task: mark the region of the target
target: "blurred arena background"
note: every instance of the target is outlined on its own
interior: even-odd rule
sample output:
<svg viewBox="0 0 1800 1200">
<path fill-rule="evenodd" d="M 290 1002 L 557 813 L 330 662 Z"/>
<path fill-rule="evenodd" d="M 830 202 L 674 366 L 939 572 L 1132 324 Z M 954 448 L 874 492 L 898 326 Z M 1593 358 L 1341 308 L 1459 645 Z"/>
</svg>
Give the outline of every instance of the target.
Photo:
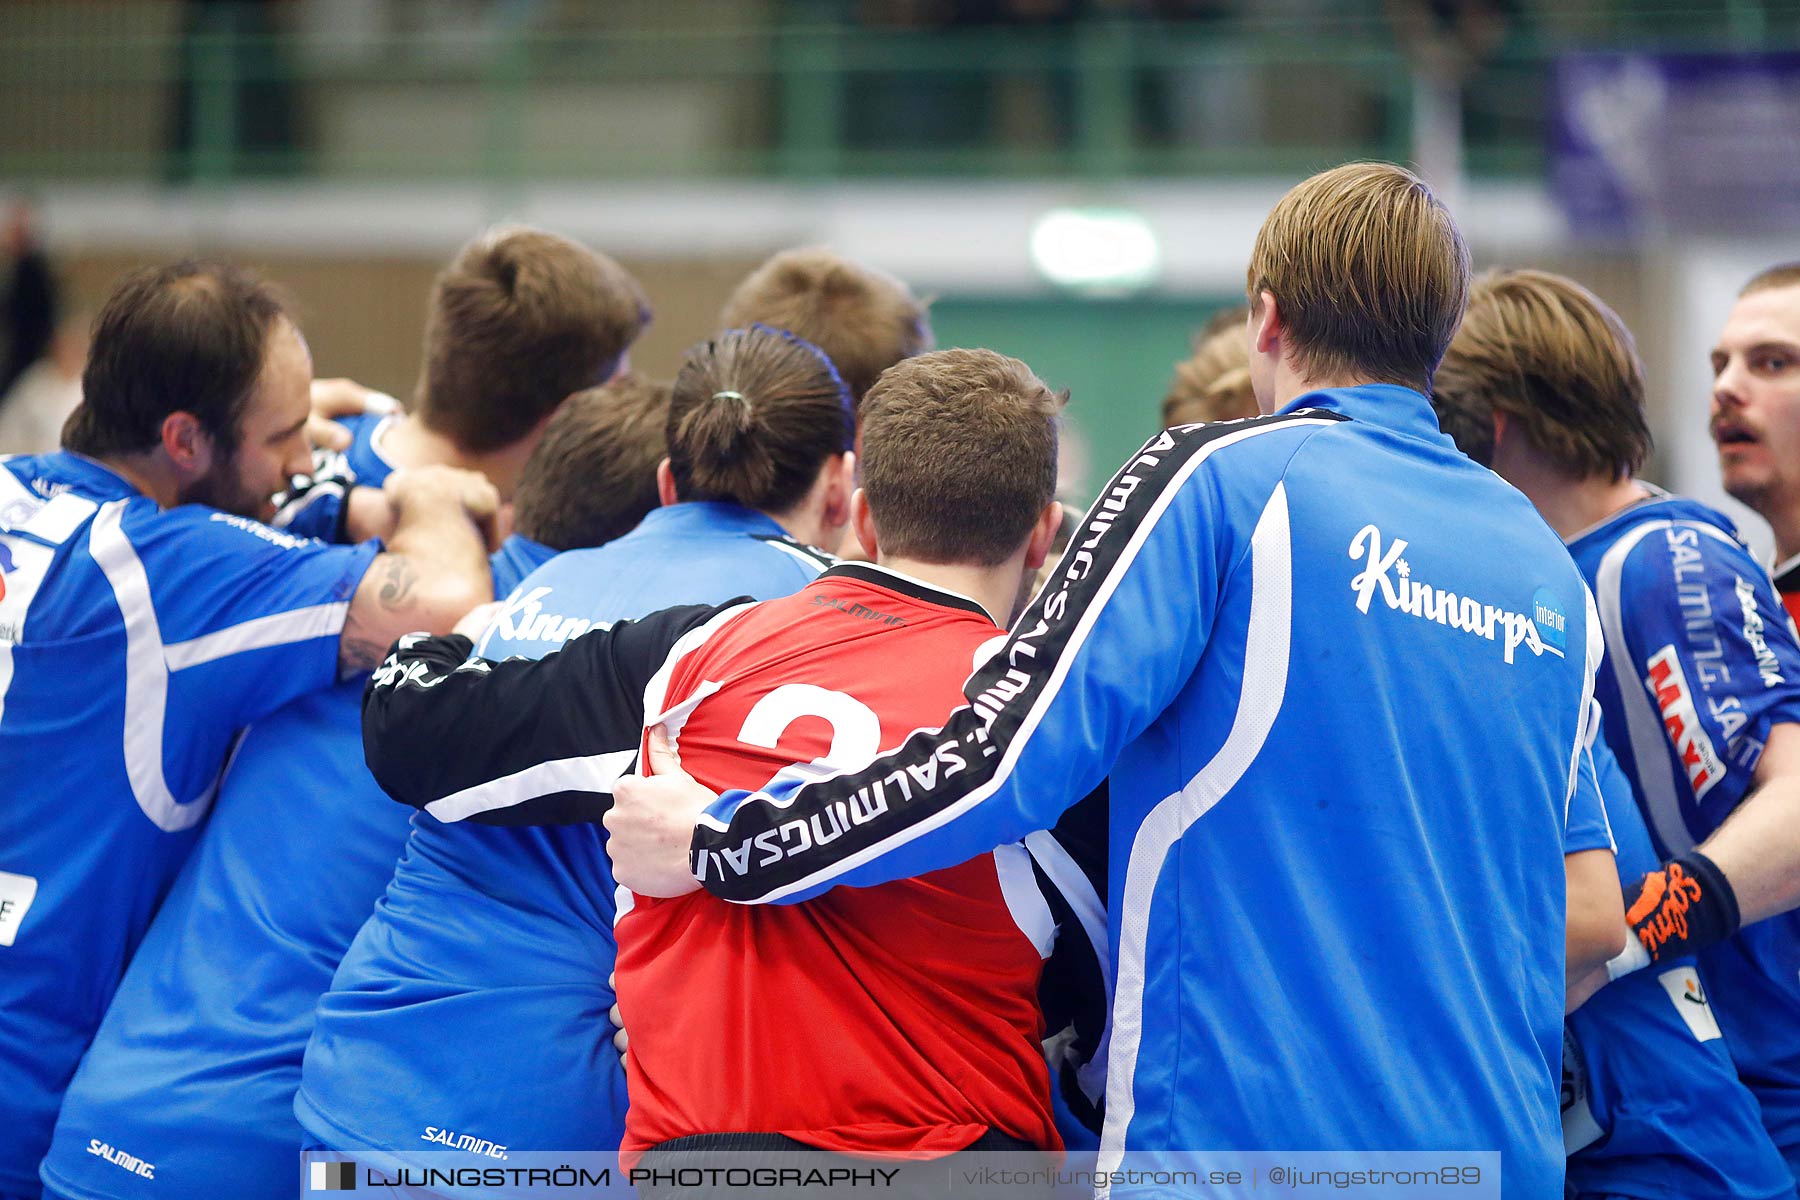
<svg viewBox="0 0 1800 1200">
<path fill-rule="evenodd" d="M 816 242 L 886 268 L 932 296 L 939 345 L 986 345 L 1024 358 L 1055 386 L 1067 387 L 1089 465 L 1068 490 L 1085 502 L 1110 468 L 1151 432 L 1174 365 L 1211 311 L 1241 299 L 1250 240 L 1274 199 L 1305 174 L 1354 157 L 1413 163 L 1452 201 L 1480 264 L 1540 265 L 1584 280 L 1632 324 L 1647 361 L 1659 458 L 1649 477 L 1703 499 L 1721 498 L 1706 426 L 1710 346 L 1738 285 L 1758 267 L 1800 256 L 1800 0 L 594 0 L 8 0 L 0 6 L 0 196 L 15 204 L 14 243 L 36 235 L 56 268 L 64 328 L 73 337 L 114 276 L 128 266 L 196 251 L 231 256 L 266 271 L 296 298 L 320 376 L 349 375 L 404 396 L 416 374 L 427 284 L 445 257 L 482 224 L 516 218 L 579 237 L 622 260 L 649 288 L 658 318 L 633 358 L 649 374 L 669 376 L 682 349 L 710 332 L 727 289 L 774 248 Z"/>
</svg>

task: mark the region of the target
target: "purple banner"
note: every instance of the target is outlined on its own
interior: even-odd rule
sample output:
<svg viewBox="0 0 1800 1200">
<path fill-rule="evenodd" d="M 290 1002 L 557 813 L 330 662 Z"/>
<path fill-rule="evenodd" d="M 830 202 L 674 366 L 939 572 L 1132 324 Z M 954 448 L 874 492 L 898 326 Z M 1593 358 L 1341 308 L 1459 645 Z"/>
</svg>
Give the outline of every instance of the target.
<svg viewBox="0 0 1800 1200">
<path fill-rule="evenodd" d="M 1550 134 L 1552 187 L 1572 226 L 1579 232 L 1604 235 L 1665 232 L 1800 233 L 1800 53 L 1674 55 L 1670 54 L 1584 53 L 1565 56 L 1556 65 Z"/>
</svg>

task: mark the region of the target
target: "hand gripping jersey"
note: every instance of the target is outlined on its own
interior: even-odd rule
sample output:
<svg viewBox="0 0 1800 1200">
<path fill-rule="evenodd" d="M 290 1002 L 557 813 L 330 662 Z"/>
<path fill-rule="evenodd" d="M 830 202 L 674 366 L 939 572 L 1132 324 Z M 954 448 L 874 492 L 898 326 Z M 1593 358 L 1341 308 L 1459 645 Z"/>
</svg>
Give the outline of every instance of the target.
<svg viewBox="0 0 1800 1200">
<path fill-rule="evenodd" d="M 1501 1151 L 1507 1195 L 1555 1196 L 1563 1177 L 1557 1106 L 1561 1044 L 1564 820 L 1573 789 L 1595 786 L 1578 755 L 1598 644 L 1585 587 L 1564 550 L 1523 497 L 1458 454 L 1417 392 L 1381 385 L 1311 393 L 1280 416 L 1164 432 L 1119 471 L 1078 529 L 1058 570 L 999 653 L 964 689 L 971 705 L 864 770 L 781 790 L 781 801 L 725 795 L 695 834 L 695 873 L 714 894 L 744 902 L 804 899 L 841 884 L 863 886 L 939 868 L 1039 828 L 1111 770 L 1111 914 L 1118 966 L 1101 1167 L 1130 1150 L 1386 1148 Z M 833 812 L 849 825 L 827 843 L 800 833 Z"/>
<path fill-rule="evenodd" d="M 126 964 L 195 838 L 235 732 L 294 699 L 335 682 L 339 638 L 350 599 L 379 547 L 330 547 L 195 504 L 163 510 L 115 473 L 76 454 L 0 461 L 0 770 L 13 784 L 0 809 L 0 1102 L 7 1134 L 0 1142 L 0 1192 L 37 1196 L 37 1173 L 63 1091 L 103 1014 Z"/>
<path fill-rule="evenodd" d="M 518 829 L 479 826 L 462 818 L 521 799 L 529 779 L 506 786 L 470 789 L 420 812 L 387 893 L 352 945 L 319 1009 L 294 1110 L 306 1132 L 323 1145 L 364 1153 L 370 1163 L 399 1165 L 409 1151 L 606 1150 L 620 1145 L 626 1100 L 624 1072 L 611 1039 L 614 890 L 602 827 L 595 823 Z M 828 560 L 788 539 L 773 521 L 733 504 L 686 503 L 655 510 L 631 533 L 605 546 L 560 554 L 516 586 L 483 642 L 496 657 L 546 654 L 574 633 L 682 600 L 716 602 L 744 593 L 766 598 L 788 594 L 812 580 Z M 428 780 L 448 743 L 409 755 L 408 773 Z M 622 752 L 596 767 L 615 775 L 630 765 L 636 722 Z"/>
<path fill-rule="evenodd" d="M 1572 1060 L 1565 1064 L 1564 1142 L 1569 1150 L 1568 1182 L 1576 1195 L 1633 1197 L 1642 1200 L 1773 1200 L 1795 1196 L 1794 1181 L 1762 1126 L 1757 1101 L 1739 1081 L 1694 958 L 1685 956 L 1613 981 L 1567 1018 Z M 1620 884 L 1629 885 L 1660 864 L 1630 789 L 1611 751 L 1602 743 L 1594 747 L 1600 786 L 1614 835 Z"/>
<path fill-rule="evenodd" d="M 819 1148 L 864 1156 L 937 1157 L 966 1147 L 991 1129 L 1036 1146 L 1061 1149 L 1051 1118 L 1036 986 L 1056 930 L 1024 845 L 1014 844 L 929 875 L 872 888 L 838 890 L 802 906 L 753 908 L 726 904 L 703 892 L 671 900 L 636 898 L 618 916 L 618 991 L 631 1045 L 625 1162 L 657 1144 L 689 1135 L 743 1131 L 779 1133 Z M 685 769 L 715 787 L 804 759 L 852 769 L 946 715 L 998 628 L 976 602 L 875 566 L 837 566 L 794 597 L 749 607 L 672 660 L 645 697 L 649 713 L 676 733 Z M 840 831 L 829 814 L 809 834 L 828 841 Z"/>
<path fill-rule="evenodd" d="M 359 707 L 365 676 L 295 700 L 247 731 L 220 786 L 215 812 L 129 968 L 66 1097 L 40 1174 L 51 1192 L 84 1200 L 122 1200 L 127 1197 L 236 1200 L 291 1192 L 301 1135 L 292 1106 L 317 1003 L 349 945 L 390 880 L 408 832 L 411 811 L 386 799 L 363 765 Z M 503 595 L 553 552 L 514 535 L 491 558 L 496 594 Z M 91 1152 L 96 1143 L 117 1148 L 152 1168 L 148 1174 Z"/>
<path fill-rule="evenodd" d="M 1763 745 L 1773 724 L 1800 721 L 1800 647 L 1763 571 L 1726 517 L 1697 502 L 1659 493 L 1570 541 L 1569 550 L 1594 589 L 1608 650 L 1597 685 L 1607 738 L 1639 802 L 1659 859 L 1688 851 L 1710 834 L 1749 792 Z M 1712 1003 L 1741 1077 L 1757 1096 L 1769 1134 L 1800 1177 L 1800 916 L 1790 912 L 1755 924 L 1700 956 Z"/>
<path fill-rule="evenodd" d="M 335 543 L 347 541 L 345 523 L 348 516 L 348 494 L 353 485 L 380 487 L 396 467 L 383 450 L 384 439 L 402 414 L 378 415 L 347 416 L 338 420 L 350 433 L 353 441 L 344 451 L 316 450 L 313 473 L 280 500 L 274 523 L 288 531 Z"/>
</svg>

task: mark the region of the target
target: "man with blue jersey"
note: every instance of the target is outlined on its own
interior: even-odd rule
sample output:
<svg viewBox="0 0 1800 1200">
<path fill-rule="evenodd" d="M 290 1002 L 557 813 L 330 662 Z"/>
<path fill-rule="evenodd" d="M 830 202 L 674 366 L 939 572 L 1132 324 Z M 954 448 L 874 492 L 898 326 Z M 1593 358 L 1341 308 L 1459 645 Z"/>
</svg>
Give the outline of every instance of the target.
<svg viewBox="0 0 1800 1200">
<path fill-rule="evenodd" d="M 1111 771 L 1112 920 L 1118 967 L 1100 1167 L 1118 1168 L 1125 1152 L 1205 1148 L 1499 1150 L 1507 1195 L 1555 1196 L 1563 1176 L 1557 1110 L 1564 986 L 1563 820 L 1573 792 L 1595 786 L 1579 765 L 1599 638 L 1586 590 L 1563 549 L 1522 497 L 1467 460 L 1439 431 L 1424 390 L 1460 319 L 1467 291 L 1467 253 L 1447 212 L 1417 178 L 1394 166 L 1354 163 L 1305 181 L 1279 203 L 1259 235 L 1248 277 L 1252 374 L 1264 418 L 1163 432 L 1119 471 L 1075 534 L 1055 576 L 965 692 L 971 704 L 858 773 L 779 781 L 780 800 L 737 795 L 701 813 L 708 794 L 678 776 L 621 781 L 608 824 L 620 884 L 651 896 L 702 887 L 736 902 L 799 900 L 839 884 L 864 885 L 935 869 L 1040 828 Z M 828 813 L 841 832 L 827 843 L 796 832 Z"/>
<path fill-rule="evenodd" d="M 1569 1177 L 1580 1195 L 1695 1199 L 1794 1196 L 1794 1183 L 1775 1146 L 1793 1161 L 1800 1125 L 1788 1064 L 1797 1062 L 1794 917 L 1769 916 L 1779 890 L 1762 885 L 1748 856 L 1780 853 L 1779 835 L 1759 848 L 1737 838 L 1739 820 L 1759 821 L 1751 806 L 1792 804 L 1800 706 L 1800 650 L 1763 571 L 1723 515 L 1635 480 L 1650 451 L 1642 373 L 1631 336 L 1615 314 L 1579 284 L 1541 271 L 1508 271 L 1477 281 L 1467 317 L 1439 372 L 1436 400 L 1445 427 L 1471 455 L 1520 488 L 1564 539 L 1596 595 L 1608 652 L 1597 682 L 1605 735 L 1638 803 L 1628 810 L 1607 796 L 1636 937 L 1612 974 L 1630 972 L 1599 991 L 1568 1022 L 1587 1078 L 1587 1107 L 1574 1109 Z M 1710 949 L 1741 920 L 1748 927 Z"/>
<path fill-rule="evenodd" d="M 358 716 L 364 675 L 292 701 L 248 731 L 222 784 L 214 815 L 133 962 L 69 1090 L 41 1173 L 49 1195 L 99 1200 L 130 1196 L 230 1197 L 274 1194 L 290 1187 L 301 1133 L 291 1110 L 317 999 L 390 878 L 407 835 L 409 812 L 383 800 L 362 762 Z M 571 393 L 614 371 L 642 327 L 638 286 L 609 260 L 569 240 L 528 228 L 485 233 L 462 250 L 432 288 L 423 380 L 414 414 L 351 417 L 352 443 L 341 456 L 359 492 L 378 491 L 393 472 L 453 461 L 482 468 L 505 497 L 519 496 L 517 530 L 491 559 L 495 593 L 503 595 L 556 551 L 597 544 L 626 531 L 655 504 L 652 483 L 666 402 L 652 389 Z M 94 1143 L 121 1147 L 156 1170 L 148 1177 L 90 1152 Z M 299 516 L 315 519 L 339 501 L 324 483 L 296 503 Z"/>
<path fill-rule="evenodd" d="M 599 826 L 589 823 L 526 829 L 483 828 L 462 819 L 539 795 L 529 778 L 434 799 L 420 814 L 384 900 L 356 938 L 320 1006 L 294 1109 L 310 1140 L 381 1166 L 402 1167 L 414 1153 L 460 1149 L 495 1156 L 518 1150 L 610 1150 L 620 1144 L 627 1096 L 612 1017 L 615 895 Z M 580 632 L 681 600 L 717 602 L 742 594 L 775 598 L 808 584 L 831 560 L 807 546 L 835 543 L 849 507 L 851 398 L 824 355 L 794 337 L 759 327 L 729 332 L 688 352 L 672 390 L 657 478 L 662 503 L 631 533 L 602 547 L 557 556 L 514 588 L 480 642 L 492 658 L 543 656 Z M 584 765 L 592 776 L 617 775 L 634 756 L 625 751 Z"/>
<path fill-rule="evenodd" d="M 130 957 L 212 803 L 219 771 L 237 731 L 299 696 L 331 686 L 341 671 L 365 670 L 398 629 L 453 625 L 457 614 L 490 595 L 480 521 L 491 521 L 496 497 L 478 477 L 442 468 L 395 482 L 387 495 L 398 516 L 388 546 L 329 547 L 265 527 L 273 493 L 306 464 L 311 362 L 302 337 L 269 288 L 231 266 L 190 262 L 132 274 L 113 292 L 96 320 L 82 403 L 65 427 L 62 453 L 0 461 L 0 764 L 13 780 L 35 780 L 0 811 L 0 1090 L 10 1120 L 0 1155 L 0 1195 L 32 1197 L 59 1101 Z M 92 1151 L 140 1176 L 153 1168 L 127 1148 L 102 1146 Z"/>
</svg>

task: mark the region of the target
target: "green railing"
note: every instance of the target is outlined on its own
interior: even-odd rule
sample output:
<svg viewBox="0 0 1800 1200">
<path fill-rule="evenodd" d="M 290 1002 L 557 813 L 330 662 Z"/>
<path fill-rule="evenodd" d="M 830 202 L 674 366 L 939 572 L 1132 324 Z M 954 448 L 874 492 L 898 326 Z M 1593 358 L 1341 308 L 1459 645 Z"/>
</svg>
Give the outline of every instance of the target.
<svg viewBox="0 0 1800 1200">
<path fill-rule="evenodd" d="M 907 176 L 1111 178 L 1300 172 L 1352 157 L 1409 157 L 1417 70 L 1379 4 L 1304 21 L 1260 19 L 1174 21 L 1108 16 L 1049 26 L 900 31 L 855 26 L 845 5 L 794 0 L 757 25 L 693 22 L 686 28 L 547 28 L 496 19 L 478 30 L 359 36 L 277 34 L 254 26 L 255 6 L 204 6 L 193 28 L 112 28 L 84 17 L 76 31 L 10 27 L 0 6 L 0 179 L 158 179 L 209 184 L 304 177 L 379 181 L 727 177 L 809 180 Z M 1483 48 L 1461 87 L 1467 165 L 1475 175 L 1534 174 L 1542 169 L 1546 94 L 1555 57 L 1572 48 L 1760 50 L 1800 48 L 1800 0 L 1721 0 L 1713 5 L 1622 3 L 1525 10 Z"/>
</svg>

